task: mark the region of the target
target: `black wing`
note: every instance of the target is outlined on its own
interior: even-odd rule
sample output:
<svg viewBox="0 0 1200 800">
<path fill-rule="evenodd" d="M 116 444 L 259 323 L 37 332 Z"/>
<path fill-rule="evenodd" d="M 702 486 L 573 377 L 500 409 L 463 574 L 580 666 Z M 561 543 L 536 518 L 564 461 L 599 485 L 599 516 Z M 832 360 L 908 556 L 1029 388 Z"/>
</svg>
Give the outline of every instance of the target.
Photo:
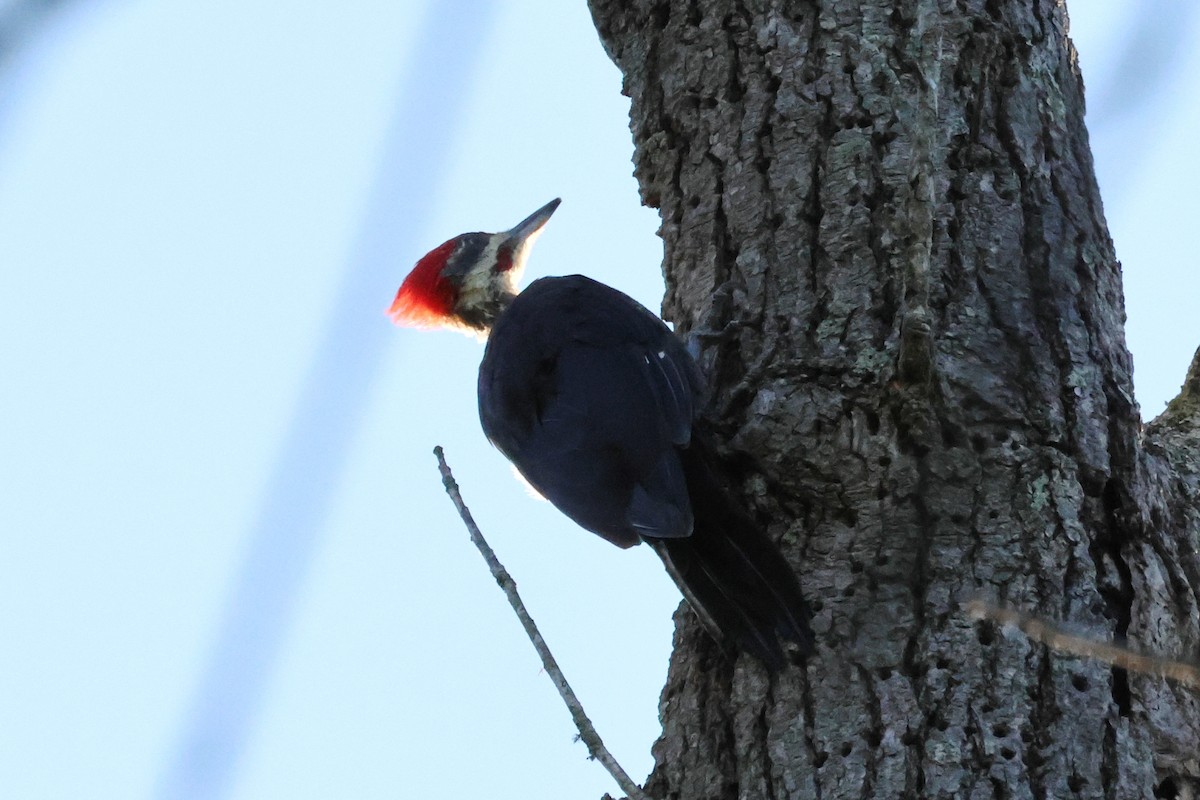
<svg viewBox="0 0 1200 800">
<path fill-rule="evenodd" d="M 492 330 L 479 373 L 479 408 L 484 433 L 544 497 L 582 526 L 625 548 L 638 543 L 643 538 L 683 538 L 692 532 L 693 517 L 678 449 L 688 445 L 702 383 L 697 368 L 686 350 L 660 319 L 626 295 L 583 276 L 538 279 L 517 297 Z"/>
</svg>

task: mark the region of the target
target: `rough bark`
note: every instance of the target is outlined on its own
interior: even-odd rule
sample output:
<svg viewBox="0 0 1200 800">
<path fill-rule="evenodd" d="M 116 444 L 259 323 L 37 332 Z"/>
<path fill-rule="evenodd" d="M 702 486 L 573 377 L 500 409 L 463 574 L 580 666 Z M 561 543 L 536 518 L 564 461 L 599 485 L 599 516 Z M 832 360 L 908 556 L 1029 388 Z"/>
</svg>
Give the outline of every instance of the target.
<svg viewBox="0 0 1200 800">
<path fill-rule="evenodd" d="M 962 614 L 960 602 L 977 597 L 1028 610 L 1104 640 L 1126 637 L 1137 646 L 1191 659 L 1200 647 L 1200 365 L 1194 364 L 1184 393 L 1144 431 L 1133 396 L 1119 266 L 1106 229 L 1085 130 L 1083 88 L 1062 5 L 1050 0 L 590 0 L 602 42 L 625 76 L 642 198 L 661 212 L 668 289 L 663 311 L 683 330 L 724 329 L 703 357 L 714 383 L 714 409 L 747 502 L 794 562 L 815 610 L 819 652 L 807 666 L 770 677 L 753 659 L 724 660 L 684 608 L 677 617 L 676 650 L 659 706 L 664 728 L 647 790 L 659 798 L 1138 798 L 1188 796 L 1200 789 L 1200 700 L 1170 683 L 1056 653 Z"/>
</svg>

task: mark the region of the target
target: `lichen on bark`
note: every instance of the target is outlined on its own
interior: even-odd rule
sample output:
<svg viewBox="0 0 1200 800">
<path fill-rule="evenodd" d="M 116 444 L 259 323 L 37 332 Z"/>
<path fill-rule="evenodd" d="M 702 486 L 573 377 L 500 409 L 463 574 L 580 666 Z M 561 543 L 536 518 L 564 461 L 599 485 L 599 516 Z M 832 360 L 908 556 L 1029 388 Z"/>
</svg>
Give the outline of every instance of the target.
<svg viewBox="0 0 1200 800">
<path fill-rule="evenodd" d="M 1048 0 L 590 0 L 602 42 L 625 76 L 641 199 L 661 212 L 667 286 L 664 314 L 681 329 L 724 329 L 704 355 L 735 486 L 796 566 L 815 610 L 819 652 L 806 667 L 770 676 L 749 658 L 732 663 L 716 652 L 684 608 L 677 617 L 676 651 L 659 706 L 664 728 L 647 788 L 653 796 L 686 798 L 1123 797 L 1182 796 L 1200 786 L 1198 698 L 1164 682 L 1055 652 L 964 616 L 960 603 L 978 597 L 1026 609 L 1104 639 L 1124 636 L 1144 648 L 1191 657 L 1200 645 L 1200 511 L 1200 380 L 1143 432 L 1131 385 L 1120 271 L 1104 221 L 1084 124 L 1083 88 L 1062 4 Z"/>
</svg>

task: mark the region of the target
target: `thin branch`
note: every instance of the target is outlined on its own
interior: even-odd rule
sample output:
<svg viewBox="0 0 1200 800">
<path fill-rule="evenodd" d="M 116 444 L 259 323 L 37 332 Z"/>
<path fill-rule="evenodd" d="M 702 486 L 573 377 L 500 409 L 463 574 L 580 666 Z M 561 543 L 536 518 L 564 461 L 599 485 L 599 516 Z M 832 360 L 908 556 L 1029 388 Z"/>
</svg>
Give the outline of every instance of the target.
<svg viewBox="0 0 1200 800">
<path fill-rule="evenodd" d="M 606 748 L 554 658 L 549 648 L 520 598 L 515 582 L 491 549 L 463 501 L 459 488 L 445 459 L 443 448 L 437 445 L 434 449 L 445 489 L 467 528 L 473 542 L 481 553 L 497 583 L 501 587 L 540 657 L 543 665 L 567 707 L 579 732 L 579 737 L 587 747 L 591 758 L 601 762 L 630 800 L 650 800 L 637 783 L 632 780 Z"/>
<path fill-rule="evenodd" d="M 1032 640 L 1060 653 L 1095 659 L 1131 672 L 1170 679 L 1194 690 L 1200 690 L 1200 666 L 1159 656 L 1140 653 L 1128 647 L 1109 643 L 1066 632 L 1039 618 L 1023 612 L 991 605 L 980 600 L 974 600 L 964 604 L 963 609 L 971 618 L 992 620 L 1000 624 L 1016 627 Z"/>
</svg>

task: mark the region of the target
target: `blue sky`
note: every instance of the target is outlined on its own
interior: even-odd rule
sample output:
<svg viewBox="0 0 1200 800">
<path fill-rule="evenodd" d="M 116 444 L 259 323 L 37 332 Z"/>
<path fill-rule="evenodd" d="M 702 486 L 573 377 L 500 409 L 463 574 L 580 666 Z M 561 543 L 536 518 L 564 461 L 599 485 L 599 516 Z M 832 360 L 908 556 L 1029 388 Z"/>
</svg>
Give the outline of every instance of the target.
<svg viewBox="0 0 1200 800">
<path fill-rule="evenodd" d="M 565 200 L 534 251 L 527 277 L 580 271 L 626 290 L 654 309 L 661 295 L 656 213 L 638 206 L 621 78 L 598 44 L 584 3 L 442 1 L 432 17 L 422 2 L 319 4 L 128 2 L 85 3 L 58 19 L 0 73 L 0 320 L 0 486 L 0 642 L 0 794 L 18 798 L 303 797 L 596 797 L 614 787 L 574 740 L 570 720 L 442 492 L 430 449 L 443 444 L 474 513 L 508 567 L 609 747 L 637 780 L 647 774 L 677 595 L 651 552 L 623 552 L 577 530 L 549 506 L 530 499 L 479 433 L 473 392 L 480 345 L 464 336 L 394 330 L 383 314 L 399 281 L 422 253 L 460 231 L 505 229 L 554 196 Z M 1184 54 L 1144 86 L 1122 55 L 1134 18 L 1116 1 L 1079 4 L 1073 24 L 1094 109 L 1093 138 L 1111 229 L 1123 262 L 1138 398 L 1148 419 L 1176 392 L 1200 334 L 1194 305 L 1200 285 L 1185 239 L 1196 215 L 1195 96 L 1200 60 L 1193 23 L 1168 31 Z M 198 782 L 190 743 L 216 731 L 222 780 Z M 219 697 L 224 715 L 199 712 Z"/>
</svg>

